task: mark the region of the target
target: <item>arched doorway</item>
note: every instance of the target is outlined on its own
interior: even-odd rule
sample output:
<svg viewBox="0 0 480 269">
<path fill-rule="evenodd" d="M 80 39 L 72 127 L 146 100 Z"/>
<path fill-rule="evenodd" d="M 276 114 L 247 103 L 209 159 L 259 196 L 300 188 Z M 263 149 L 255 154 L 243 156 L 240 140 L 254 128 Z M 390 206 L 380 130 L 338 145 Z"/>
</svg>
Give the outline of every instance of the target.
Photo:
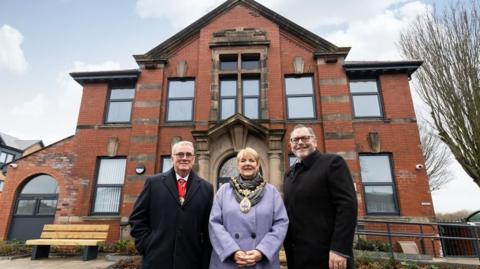
<svg viewBox="0 0 480 269">
<path fill-rule="evenodd" d="M 13 215 L 8 238 L 10 240 L 26 240 L 34 238 L 39 238 L 44 224 L 48 224 L 53 223 L 54 219 L 58 197 L 58 185 L 54 179 L 48 175 L 38 175 L 27 182 L 19 193 L 16 199 Z"/>
<path fill-rule="evenodd" d="M 236 162 L 236 156 L 232 156 L 232 157 L 226 159 L 220 167 L 218 175 L 217 186 L 217 191 L 223 183 L 228 183 L 230 178 L 238 175 L 238 172 Z"/>
</svg>

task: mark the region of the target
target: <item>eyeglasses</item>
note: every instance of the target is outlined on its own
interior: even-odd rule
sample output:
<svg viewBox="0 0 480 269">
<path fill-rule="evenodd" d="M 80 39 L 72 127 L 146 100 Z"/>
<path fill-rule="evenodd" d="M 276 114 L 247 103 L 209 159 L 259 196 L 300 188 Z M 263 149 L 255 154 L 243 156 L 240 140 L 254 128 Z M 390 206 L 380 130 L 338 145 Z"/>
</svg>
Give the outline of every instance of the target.
<svg viewBox="0 0 480 269">
<path fill-rule="evenodd" d="M 298 136 L 300 137 L 296 137 L 290 138 L 290 142 L 295 143 L 293 144 L 297 144 L 301 141 L 305 142 L 305 143 L 310 141 L 310 140 L 315 137 L 313 136 Z"/>
<path fill-rule="evenodd" d="M 189 159 L 193 158 L 194 155 L 192 153 L 188 152 L 179 152 L 172 155 L 176 156 L 178 158 L 182 159 L 184 158 Z"/>
</svg>

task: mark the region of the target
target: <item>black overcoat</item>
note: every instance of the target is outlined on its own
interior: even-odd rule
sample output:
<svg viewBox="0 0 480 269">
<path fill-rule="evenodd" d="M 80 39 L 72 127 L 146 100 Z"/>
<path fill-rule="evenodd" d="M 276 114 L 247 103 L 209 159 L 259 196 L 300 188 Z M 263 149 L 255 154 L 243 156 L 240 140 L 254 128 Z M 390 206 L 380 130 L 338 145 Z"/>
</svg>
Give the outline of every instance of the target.
<svg viewBox="0 0 480 269">
<path fill-rule="evenodd" d="M 135 239 L 135 244 L 138 251 L 143 256 L 141 269 L 150 269 L 158 268 L 167 269 L 185 269 L 208 268 L 211 251 L 211 246 L 208 234 L 208 221 L 213 199 L 213 185 L 191 172 L 187 182 L 187 192 L 183 207 L 179 201 L 174 168 L 166 172 L 147 178 L 144 187 L 137 200 L 129 220 L 131 228 L 131 234 Z"/>
<path fill-rule="evenodd" d="M 292 166 L 285 174 L 284 191 L 285 204 L 290 222 L 289 227 L 284 245 L 287 257 L 288 269 L 328 268 L 328 259 L 330 250 L 350 256 L 348 268 L 354 268 L 352 247 L 357 215 L 357 207 L 356 196 L 352 178 L 347 165 L 342 157 L 332 154 L 322 154 L 317 150 L 306 157 L 303 161 Z"/>
</svg>

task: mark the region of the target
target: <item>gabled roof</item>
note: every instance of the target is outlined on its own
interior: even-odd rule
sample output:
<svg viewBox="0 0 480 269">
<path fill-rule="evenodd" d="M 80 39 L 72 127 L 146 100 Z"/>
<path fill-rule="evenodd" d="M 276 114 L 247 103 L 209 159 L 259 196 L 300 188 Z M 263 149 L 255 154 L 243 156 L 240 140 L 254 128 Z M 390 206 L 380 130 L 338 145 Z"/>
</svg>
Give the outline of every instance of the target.
<svg viewBox="0 0 480 269">
<path fill-rule="evenodd" d="M 236 113 L 230 117 L 220 122 L 216 125 L 214 127 L 210 128 L 208 132 L 208 136 L 216 137 L 220 134 L 225 132 L 231 128 L 236 125 L 241 125 L 245 127 L 245 128 L 262 137 L 266 138 L 269 130 L 252 120 L 239 113 Z"/>
<path fill-rule="evenodd" d="M 20 151 L 24 151 L 32 146 L 36 144 L 40 144 L 43 148 L 43 144 L 42 140 L 24 140 L 8 135 L 4 133 L 0 132 L 0 144 L 4 145 L 10 148 L 19 150 Z"/>
<path fill-rule="evenodd" d="M 316 49 L 315 56 L 330 55 L 347 55 L 350 47 L 338 47 L 304 28 L 289 20 L 270 9 L 260 4 L 253 0 L 228 0 L 219 6 L 162 43 L 145 54 L 133 55 L 137 63 L 154 62 L 161 62 L 165 63 L 171 51 L 194 35 L 200 32 L 201 29 L 216 18 L 240 4 L 253 10 L 262 16 L 279 25 L 279 27 L 285 31 L 290 33 L 310 45 Z"/>
</svg>

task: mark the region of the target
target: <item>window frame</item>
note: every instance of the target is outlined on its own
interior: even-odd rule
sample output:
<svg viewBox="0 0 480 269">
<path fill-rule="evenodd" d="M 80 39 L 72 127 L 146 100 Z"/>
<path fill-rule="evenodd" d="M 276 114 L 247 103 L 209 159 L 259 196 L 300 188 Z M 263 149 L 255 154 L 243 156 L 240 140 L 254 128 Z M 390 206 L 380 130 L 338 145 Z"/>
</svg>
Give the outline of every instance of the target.
<svg viewBox="0 0 480 269">
<path fill-rule="evenodd" d="M 349 80 L 348 87 L 351 98 L 351 102 L 353 118 L 356 119 L 382 119 L 385 117 L 382 93 L 379 80 L 378 78 L 349 78 Z M 356 113 L 355 109 L 354 100 L 355 96 L 376 96 L 378 101 L 379 111 L 380 115 L 376 116 L 357 116 Z M 368 81 L 374 81 L 376 86 L 376 92 L 371 92 L 353 93 L 351 90 L 351 83 L 360 82 L 366 82 Z"/>
<path fill-rule="evenodd" d="M 169 170 L 173 167 L 172 159 L 171 155 L 161 155 L 160 162 L 161 162 L 160 165 L 160 172 L 163 173 L 167 172 Z M 164 166 L 165 165 L 165 161 L 163 161 L 167 159 L 170 159 L 171 167 L 169 167 L 166 171 Z"/>
<path fill-rule="evenodd" d="M 233 115 L 237 113 L 239 113 L 238 110 L 237 106 L 238 92 L 238 78 L 233 76 L 220 76 L 219 79 L 219 118 L 220 120 L 224 120 L 232 116 L 232 115 L 229 116 L 225 118 L 223 118 L 222 112 L 223 104 L 223 100 L 234 100 L 234 111 Z M 231 95 L 224 97 L 222 95 L 222 81 L 234 81 L 235 83 L 235 96 L 231 96 Z"/>
<path fill-rule="evenodd" d="M 168 78 L 168 84 L 167 88 L 165 116 L 165 122 L 171 123 L 174 122 L 189 122 L 193 121 L 194 117 L 195 109 L 196 85 L 196 81 L 195 77 L 188 77 L 182 78 L 170 77 L 172 78 Z M 170 101 L 191 101 L 191 112 L 190 119 L 180 120 L 170 120 L 168 116 L 169 116 L 170 106 Z M 169 97 L 171 88 L 169 84 L 173 81 L 179 81 L 183 82 L 192 81 L 193 83 L 193 95 L 190 97 L 175 97 L 171 98 Z"/>
<path fill-rule="evenodd" d="M 242 115 L 246 116 L 245 114 L 246 106 L 245 108 L 246 100 L 249 99 L 256 99 L 257 101 L 257 113 L 256 118 L 250 118 L 249 116 L 250 119 L 255 120 L 260 119 L 260 100 L 261 82 L 260 77 L 252 76 L 247 76 L 247 75 L 242 77 L 241 82 L 241 88 L 242 108 Z M 247 80 L 254 80 L 258 82 L 258 94 L 256 95 L 245 95 L 244 92 L 244 81 L 246 81 Z"/>
<path fill-rule="evenodd" d="M 394 169 L 393 157 L 391 153 L 359 153 L 359 162 L 360 174 L 362 185 L 364 201 L 365 211 L 366 215 L 373 216 L 396 216 L 400 215 L 400 209 L 398 199 L 398 191 L 396 187 L 396 179 Z M 385 156 L 388 158 L 388 162 L 390 166 L 391 182 L 365 182 L 361 174 L 362 168 L 360 158 L 363 157 L 368 157 L 370 156 Z M 393 201 L 394 211 L 390 212 L 371 212 L 368 210 L 367 199 L 367 194 L 366 187 L 370 187 L 368 186 L 391 187 L 392 189 L 392 196 Z"/>
<path fill-rule="evenodd" d="M 16 155 L 5 151 L 1 151 L 0 153 L 0 163 L 5 164 L 11 163 L 11 162 L 15 161 L 15 159 Z M 1 157 L 2 159 L 2 154 L 6 155 L 5 156 L 5 160 L 2 160 Z M 11 160 L 9 161 L 7 161 L 9 156 L 11 156 Z"/>
<path fill-rule="evenodd" d="M 104 123 L 107 124 L 130 124 L 132 120 L 133 112 L 133 106 L 135 98 L 135 88 L 134 86 L 124 85 L 118 85 L 114 86 L 111 86 L 108 91 L 108 95 L 105 114 L 104 119 Z M 121 102 L 130 102 L 130 116 L 128 121 L 110 121 L 108 120 L 110 112 L 110 107 L 112 103 L 119 103 Z M 133 96 L 132 98 L 116 99 L 112 100 L 111 98 L 113 90 L 133 90 Z"/>
<path fill-rule="evenodd" d="M 248 99 L 257 99 L 257 112 L 256 118 L 250 118 L 253 120 L 258 120 L 262 119 L 262 112 L 261 108 L 262 98 L 262 76 L 264 76 L 264 71 L 262 71 L 262 51 L 255 52 L 251 51 L 249 52 L 234 50 L 236 51 L 226 51 L 218 54 L 218 60 L 219 62 L 217 71 L 218 73 L 218 120 L 222 121 L 229 117 L 223 118 L 222 113 L 223 106 L 222 104 L 223 100 L 234 100 L 234 114 L 239 113 L 246 117 L 245 112 L 245 101 Z M 243 92 L 243 80 L 253 79 L 258 80 L 258 95 L 256 96 L 251 95 L 247 96 L 244 96 Z M 235 97 L 231 96 L 222 97 L 221 82 L 227 80 L 236 80 L 236 93 Z M 253 60 L 258 62 L 258 68 L 244 68 L 243 61 Z M 236 65 L 236 69 L 222 69 L 222 62 L 233 62 L 235 59 Z"/>
<path fill-rule="evenodd" d="M 92 196 L 90 214 L 93 216 L 116 216 L 120 215 L 122 202 L 123 202 L 123 196 L 125 181 L 127 173 L 128 159 L 124 156 L 120 156 L 111 158 L 109 157 L 99 156 L 97 159 L 95 183 L 92 189 Z M 99 177 L 100 173 L 101 160 L 105 159 L 107 160 L 118 159 L 125 159 L 125 166 L 123 184 L 98 184 Z M 97 195 L 97 191 L 99 187 L 103 188 L 107 187 L 108 188 L 120 188 L 120 192 L 118 204 L 118 211 L 114 212 L 95 212 L 95 206 Z"/>
<path fill-rule="evenodd" d="M 285 108 L 287 119 L 288 120 L 315 120 L 318 118 L 317 115 L 316 95 L 315 84 L 315 75 L 306 73 L 306 74 L 297 75 L 293 75 L 289 74 L 284 75 L 284 82 L 285 104 Z M 313 116 L 311 117 L 305 117 L 291 118 L 289 112 L 289 98 L 301 98 L 304 97 L 310 97 L 312 98 L 312 102 Z M 286 80 L 290 78 L 303 78 L 305 77 L 309 77 L 311 78 L 312 88 L 312 93 L 310 94 L 288 94 L 287 91 L 287 84 Z"/>
</svg>

